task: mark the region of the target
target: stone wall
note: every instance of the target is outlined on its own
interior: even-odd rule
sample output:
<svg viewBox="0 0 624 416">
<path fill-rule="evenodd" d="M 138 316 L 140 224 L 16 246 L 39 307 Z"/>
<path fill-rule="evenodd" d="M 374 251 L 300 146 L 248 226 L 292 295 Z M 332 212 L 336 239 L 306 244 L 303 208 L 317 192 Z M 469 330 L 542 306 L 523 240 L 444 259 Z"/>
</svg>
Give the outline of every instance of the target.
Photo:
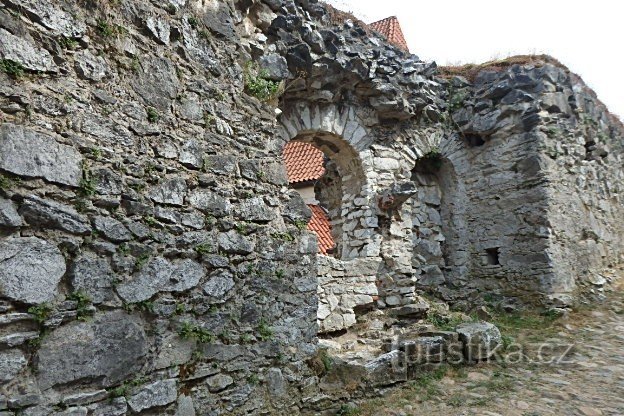
<svg viewBox="0 0 624 416">
<path fill-rule="evenodd" d="M 597 270 L 618 262 L 621 251 L 621 133 L 595 99 L 564 71 L 548 65 L 482 72 L 475 81 L 435 79 L 436 67 L 386 44 L 380 37 L 350 21 L 334 27 L 324 7 L 315 1 L 250 0 L 73 2 L 1 0 L 0 13 L 0 415 L 247 414 L 296 414 L 320 401 L 317 333 L 349 329 L 363 310 L 394 308 L 417 319 L 429 309 L 419 292 L 423 288 L 465 308 L 489 294 L 506 302 L 551 301 L 575 294 L 573 270 L 580 267 L 590 284 L 600 287 Z M 318 257 L 315 236 L 301 228 L 311 214 L 296 191 L 289 189 L 280 156 L 288 140 L 310 141 L 334 163 L 340 180 L 340 213 L 336 220 L 341 246 L 336 257 Z M 439 169 L 424 179 L 414 168 L 432 153 L 440 159 Z M 499 264 L 488 265 L 488 249 L 496 248 Z"/>
</svg>

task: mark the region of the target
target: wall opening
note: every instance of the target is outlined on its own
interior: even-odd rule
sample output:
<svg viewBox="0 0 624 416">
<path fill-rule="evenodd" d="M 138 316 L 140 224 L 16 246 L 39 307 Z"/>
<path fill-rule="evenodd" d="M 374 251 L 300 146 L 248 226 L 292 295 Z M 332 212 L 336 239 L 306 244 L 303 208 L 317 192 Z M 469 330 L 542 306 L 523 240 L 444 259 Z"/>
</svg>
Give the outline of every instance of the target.
<svg viewBox="0 0 624 416">
<path fill-rule="evenodd" d="M 499 249 L 498 247 L 494 247 L 492 248 L 488 248 L 484 251 L 486 251 L 486 264 L 490 266 L 500 265 L 499 253 Z"/>
<path fill-rule="evenodd" d="M 433 150 L 416 161 L 410 178 L 416 185 L 418 193 L 413 199 L 412 211 L 414 232 L 414 247 L 413 266 L 421 269 L 421 275 L 417 284 L 427 291 L 437 291 L 439 287 L 465 274 L 468 261 L 467 241 L 466 241 L 467 226 L 465 222 L 465 213 L 467 202 L 453 165 L 440 151 Z"/>
<path fill-rule="evenodd" d="M 358 246 L 358 240 L 355 233 L 359 227 L 351 224 L 345 229 L 344 224 L 355 215 L 354 211 L 363 209 L 353 203 L 362 188 L 365 179 L 358 156 L 350 146 L 339 137 L 328 133 L 309 133 L 299 135 L 285 145 L 283 155 L 290 186 L 298 191 L 312 212 L 312 217 L 307 226 L 309 230 L 317 234 L 319 245 L 319 254 L 332 256 L 340 259 L 360 257 L 353 252 Z"/>
</svg>

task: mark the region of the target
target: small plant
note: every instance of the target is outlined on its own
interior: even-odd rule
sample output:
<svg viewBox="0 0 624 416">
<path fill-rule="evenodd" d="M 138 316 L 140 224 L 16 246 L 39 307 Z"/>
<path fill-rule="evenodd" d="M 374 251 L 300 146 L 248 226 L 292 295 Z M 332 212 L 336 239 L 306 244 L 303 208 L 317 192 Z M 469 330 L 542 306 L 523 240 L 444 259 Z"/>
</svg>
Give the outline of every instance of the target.
<svg viewBox="0 0 624 416">
<path fill-rule="evenodd" d="M 248 224 L 243 222 L 244 223 L 237 223 L 235 228 L 239 233 L 244 234 L 248 231 Z"/>
<path fill-rule="evenodd" d="M 51 311 L 51 307 L 46 303 L 41 304 L 36 306 L 33 306 L 28 309 L 28 313 L 34 315 L 34 318 L 37 323 L 42 324 L 48 317 Z"/>
<path fill-rule="evenodd" d="M 8 190 L 20 184 L 20 180 L 1 175 L 0 176 L 0 189 L 4 190 Z"/>
<path fill-rule="evenodd" d="M 258 336 L 259 334 L 260 339 L 264 341 L 272 338 L 273 334 L 273 330 L 272 329 L 264 319 L 261 319 L 257 328 Z"/>
<path fill-rule="evenodd" d="M 284 241 L 288 241 L 290 242 L 295 241 L 295 238 L 291 233 L 287 232 L 275 232 L 277 233 L 272 233 L 271 236 L 276 239 Z"/>
<path fill-rule="evenodd" d="M 96 28 L 99 35 L 104 38 L 108 38 L 114 35 L 116 31 L 115 30 L 115 26 L 102 19 L 98 19 L 97 22 Z"/>
<path fill-rule="evenodd" d="M 195 251 L 200 255 L 208 254 L 212 251 L 212 247 L 211 244 L 207 243 L 200 243 L 202 244 L 198 244 L 195 248 Z"/>
<path fill-rule="evenodd" d="M 125 256 L 128 255 L 130 250 L 127 244 L 125 243 L 121 243 L 117 248 L 118 252 L 123 255 Z"/>
<path fill-rule="evenodd" d="M 111 398 L 124 397 L 128 396 L 132 387 L 136 387 L 147 382 L 147 378 L 137 378 L 133 380 L 125 382 L 119 386 L 109 390 L 109 397 Z"/>
<path fill-rule="evenodd" d="M 142 269 L 150 258 L 149 254 L 145 253 L 140 255 L 136 258 L 135 265 L 135 269 L 138 271 L 142 270 Z"/>
<path fill-rule="evenodd" d="M 159 119 L 159 115 L 156 109 L 152 107 L 148 107 L 147 112 L 147 119 L 150 123 L 154 123 L 158 121 Z"/>
<path fill-rule="evenodd" d="M 96 193 L 97 183 L 96 179 L 92 175 L 90 171 L 86 162 L 83 162 L 82 173 L 82 177 L 79 186 L 79 193 L 82 197 L 87 198 L 94 196 Z"/>
<path fill-rule="evenodd" d="M 260 381 L 260 380 L 257 374 L 252 374 L 247 377 L 247 379 L 248 383 L 252 385 L 258 385 Z"/>
<path fill-rule="evenodd" d="M 332 368 L 333 366 L 333 362 L 332 358 L 328 355 L 327 350 L 322 349 L 319 353 L 319 356 L 325 370 L 325 372 L 329 372 Z"/>
<path fill-rule="evenodd" d="M 305 221 L 300 219 L 298 219 L 294 221 L 295 226 L 301 231 L 306 229 L 308 225 L 309 224 Z"/>
<path fill-rule="evenodd" d="M 154 313 L 154 304 L 153 302 L 148 300 L 138 302 L 134 303 L 128 303 L 123 305 L 124 309 L 128 312 L 132 312 L 135 310 L 139 310 L 145 312 Z"/>
<path fill-rule="evenodd" d="M 144 221 L 148 226 L 152 227 L 158 225 L 158 221 L 152 216 L 146 216 L 145 218 L 144 216 Z"/>
<path fill-rule="evenodd" d="M 102 153 L 101 149 L 96 147 L 96 148 L 91 149 L 91 153 L 93 157 L 97 160 L 98 160 L 102 157 Z"/>
<path fill-rule="evenodd" d="M 77 319 L 81 321 L 86 321 L 88 314 L 88 307 L 91 302 L 91 300 L 85 293 L 80 291 L 76 291 L 69 295 L 68 299 L 76 302 L 77 306 L 76 305 L 77 315 Z"/>
<path fill-rule="evenodd" d="M 351 405 L 344 404 L 346 405 L 342 405 L 336 414 L 336 416 L 356 416 L 361 414 L 360 410 L 356 407 L 355 407 Z"/>
<path fill-rule="evenodd" d="M 187 21 L 192 28 L 195 29 L 199 26 L 199 22 L 198 19 L 192 16 L 188 18 Z"/>
<path fill-rule="evenodd" d="M 275 271 L 275 276 L 279 279 L 283 279 L 285 276 L 285 271 L 283 269 L 279 269 Z"/>
<path fill-rule="evenodd" d="M 186 312 L 186 308 L 185 304 L 181 303 L 176 303 L 174 314 L 176 315 L 180 315 Z"/>
<path fill-rule="evenodd" d="M 59 43 L 62 48 L 69 50 L 73 50 L 77 48 L 78 46 L 78 41 L 72 38 L 67 38 L 69 37 L 61 36 L 63 37 L 59 38 Z"/>
<path fill-rule="evenodd" d="M 77 211 L 82 213 L 86 211 L 87 209 L 87 203 L 85 199 L 83 198 L 77 198 L 74 203 L 74 205 Z"/>
<path fill-rule="evenodd" d="M 244 71 L 244 77 L 245 89 L 247 93 L 263 101 L 267 101 L 277 97 L 283 91 L 283 84 L 280 82 L 269 80 L 267 70 L 260 70 L 257 64 L 248 61 Z"/>
<path fill-rule="evenodd" d="M 239 339 L 240 343 L 244 344 L 248 344 L 252 342 L 253 338 L 250 334 L 242 334 Z"/>
<path fill-rule="evenodd" d="M 213 334 L 209 331 L 197 325 L 195 325 L 189 322 L 184 322 L 180 328 L 178 332 L 181 338 L 186 339 L 194 339 L 201 343 L 208 343 L 213 342 L 215 338 Z"/>
<path fill-rule="evenodd" d="M 0 70 L 15 79 L 21 78 L 24 74 L 24 67 L 18 62 L 6 59 L 2 59 L 0 62 Z"/>
</svg>

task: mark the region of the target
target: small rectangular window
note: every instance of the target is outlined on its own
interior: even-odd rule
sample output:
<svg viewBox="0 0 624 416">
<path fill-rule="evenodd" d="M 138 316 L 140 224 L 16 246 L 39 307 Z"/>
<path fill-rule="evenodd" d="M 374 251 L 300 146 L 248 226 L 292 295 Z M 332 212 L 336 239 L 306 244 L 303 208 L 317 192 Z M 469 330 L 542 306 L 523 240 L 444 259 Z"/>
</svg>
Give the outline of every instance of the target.
<svg viewBox="0 0 624 416">
<path fill-rule="evenodd" d="M 497 247 L 493 248 L 487 248 L 486 251 L 487 264 L 490 265 L 500 265 L 499 256 L 499 249 L 500 248 Z"/>
</svg>

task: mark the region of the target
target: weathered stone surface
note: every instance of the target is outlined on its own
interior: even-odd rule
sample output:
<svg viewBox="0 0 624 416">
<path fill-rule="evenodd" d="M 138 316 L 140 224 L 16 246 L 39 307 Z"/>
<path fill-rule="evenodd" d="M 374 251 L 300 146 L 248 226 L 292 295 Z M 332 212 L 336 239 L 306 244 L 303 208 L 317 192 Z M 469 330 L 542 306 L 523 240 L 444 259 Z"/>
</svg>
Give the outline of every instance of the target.
<svg viewBox="0 0 624 416">
<path fill-rule="evenodd" d="M 93 385 L 107 387 L 116 384 L 133 375 L 142 365 L 148 350 L 147 341 L 142 322 L 139 317 L 119 311 L 97 313 L 89 322 L 74 322 L 64 325 L 45 337 L 38 353 L 38 371 L 37 376 L 39 385 L 43 390 L 53 386 L 83 380 L 92 380 Z"/>
<path fill-rule="evenodd" d="M 12 349 L 10 350 L 0 351 L 0 382 L 5 382 L 9 381 L 18 375 L 27 364 L 27 359 L 21 351 L 17 349 Z"/>
<path fill-rule="evenodd" d="M 165 20 L 160 18 L 152 17 L 148 17 L 146 21 L 147 26 L 155 40 L 164 45 L 168 45 L 170 38 L 170 33 L 171 29 L 169 23 Z"/>
<path fill-rule="evenodd" d="M 10 200 L 0 197 L 0 227 L 14 228 L 22 225 L 23 223 L 21 216 L 18 213 L 14 203 Z"/>
<path fill-rule="evenodd" d="M 74 208 L 47 199 L 43 199 L 35 196 L 30 196 L 24 199 L 19 211 L 32 226 L 52 228 L 61 230 L 75 234 L 89 234 L 91 230 L 87 217 L 78 213 Z"/>
<path fill-rule="evenodd" d="M 122 397 L 118 397 L 111 400 L 105 401 L 95 404 L 89 406 L 89 410 L 92 411 L 92 416 L 119 416 L 127 414 L 127 403 L 126 398 Z"/>
<path fill-rule="evenodd" d="M 232 377 L 226 374 L 218 374 L 208 378 L 206 381 L 208 388 L 211 392 L 218 392 L 226 388 L 231 385 L 234 381 Z"/>
<path fill-rule="evenodd" d="M 177 399 L 177 385 L 176 380 L 172 379 L 153 382 L 141 387 L 141 389 L 135 394 L 128 398 L 128 404 L 134 412 L 140 412 L 147 409 L 166 405 L 173 402 Z"/>
<path fill-rule="evenodd" d="M 141 70 L 131 83 L 132 87 L 143 99 L 146 104 L 162 112 L 169 112 L 172 100 L 177 96 L 179 85 L 179 81 L 176 75 L 174 64 L 168 59 L 160 57 L 152 57 L 141 62 Z"/>
<path fill-rule="evenodd" d="M 75 69 L 79 76 L 85 79 L 98 82 L 104 78 L 109 70 L 107 63 L 101 56 L 96 56 L 92 54 L 87 50 L 78 52 L 74 55 L 75 63 Z"/>
<path fill-rule="evenodd" d="M 498 328 L 493 324 L 486 322 L 477 322 L 473 323 L 467 323 L 461 324 L 455 329 L 464 345 L 464 355 L 466 359 L 470 361 L 486 359 L 493 355 L 502 342 L 501 334 Z"/>
<path fill-rule="evenodd" d="M 225 302 L 231 295 L 230 291 L 234 288 L 235 282 L 231 273 L 227 271 L 218 271 L 212 274 L 211 274 L 209 279 L 203 286 L 204 293 L 210 297 L 220 302 Z"/>
<path fill-rule="evenodd" d="M 14 6 L 19 7 L 21 11 L 27 14 L 36 21 L 40 23 L 45 27 L 49 29 L 57 36 L 61 35 L 69 38 L 82 37 L 86 31 L 86 24 L 82 21 L 73 17 L 72 15 L 55 6 L 55 4 L 42 0 L 8 0 L 8 3 Z"/>
<path fill-rule="evenodd" d="M 205 270 L 202 265 L 192 260 L 170 261 L 160 256 L 149 261 L 136 276 L 129 281 L 119 284 L 117 291 L 122 298 L 127 302 L 132 303 L 148 300 L 155 294 L 162 291 L 173 292 L 180 292 L 185 291 L 197 285 L 199 281 L 205 274 Z"/>
<path fill-rule="evenodd" d="M 183 178 L 175 178 L 162 181 L 159 185 L 150 191 L 150 198 L 155 202 L 170 205 L 179 206 L 183 205 L 185 196 L 187 191 L 187 185 Z"/>
<path fill-rule="evenodd" d="M 108 239 L 114 242 L 123 242 L 128 241 L 132 239 L 132 235 L 124 225 L 119 221 L 111 217 L 107 217 L 97 216 L 94 221 L 94 226 L 97 231 L 103 236 Z"/>
<path fill-rule="evenodd" d="M 244 254 L 248 254 L 252 252 L 255 247 L 255 243 L 248 238 L 240 234 L 233 230 L 226 233 L 220 233 L 218 237 L 218 241 L 219 247 L 227 253 Z"/>
<path fill-rule="evenodd" d="M 45 49 L 39 48 L 29 41 L 23 38 L 14 35 L 0 27 L 0 58 L 18 63 L 26 69 L 33 71 L 52 72 L 56 72 L 58 69 L 49 52 Z"/>
<path fill-rule="evenodd" d="M 204 150 L 201 144 L 195 140 L 188 140 L 180 150 L 179 159 L 180 163 L 190 168 L 199 169 L 203 167 L 204 163 Z"/>
<path fill-rule="evenodd" d="M 45 240 L 33 237 L 22 238 L 18 237 L 0 241 L 0 293 L 4 296 L 17 301 L 36 304 L 51 301 L 57 292 L 57 286 L 66 270 L 65 260 L 58 248 Z"/>
<path fill-rule="evenodd" d="M 167 368 L 172 366 L 185 364 L 191 359 L 196 347 L 196 343 L 192 340 L 181 339 L 178 334 L 171 334 L 162 341 L 159 352 L 154 364 L 155 368 L 158 369 Z"/>
<path fill-rule="evenodd" d="M 268 54 L 270 55 L 265 55 L 258 61 L 260 69 L 266 77 L 268 79 L 276 81 L 280 81 L 286 79 L 290 74 L 287 63 L 285 58 L 277 54 Z"/>
<path fill-rule="evenodd" d="M 90 253 L 84 253 L 75 260 L 70 269 L 71 280 L 73 289 L 87 295 L 94 304 L 106 302 L 114 302 L 116 298 L 113 287 L 117 277 L 113 271 L 108 260 L 104 258 L 96 256 Z"/>
<path fill-rule="evenodd" d="M 175 416 L 194 416 L 196 415 L 195 411 L 192 397 L 181 394 L 178 398 L 176 411 Z"/>
<path fill-rule="evenodd" d="M 239 218 L 249 221 L 258 222 L 269 222 L 277 217 L 276 211 L 268 207 L 262 198 L 256 197 L 242 201 L 239 205 L 238 214 Z"/>
<path fill-rule="evenodd" d="M 209 215 L 217 217 L 222 217 L 227 215 L 231 212 L 232 206 L 229 199 L 218 194 L 207 190 L 197 190 L 189 195 L 189 201 L 190 205 L 200 210 Z"/>
<path fill-rule="evenodd" d="M 33 178 L 43 178 L 51 182 L 74 186 L 79 186 L 82 175 L 82 156 L 72 147 L 60 144 L 51 136 L 10 123 L 4 123 L 0 128 L 0 168 L 15 174 Z"/>
</svg>

